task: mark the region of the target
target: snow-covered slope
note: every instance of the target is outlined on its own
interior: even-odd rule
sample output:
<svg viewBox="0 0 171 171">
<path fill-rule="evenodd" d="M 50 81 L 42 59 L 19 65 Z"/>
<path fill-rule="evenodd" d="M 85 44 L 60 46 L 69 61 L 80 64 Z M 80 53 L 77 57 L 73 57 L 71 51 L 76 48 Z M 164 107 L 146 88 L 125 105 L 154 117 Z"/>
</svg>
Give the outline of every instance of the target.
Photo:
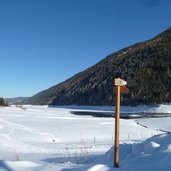
<svg viewBox="0 0 171 171">
<path fill-rule="evenodd" d="M 49 108 L 46 106 L 30 106 L 14 107 L 0 108 L 0 170 L 15 171 L 56 171 L 64 170 L 79 171 L 87 170 L 92 171 L 115 170 L 113 167 L 113 149 L 112 149 L 114 138 L 114 118 L 102 118 L 87 116 L 77 116 L 70 113 L 74 109 L 66 108 Z M 149 128 L 136 124 L 142 120 L 127 120 L 121 119 L 120 150 L 120 168 L 118 169 L 123 171 L 132 170 L 138 171 L 141 169 L 150 170 L 154 167 L 155 161 L 161 159 L 161 165 L 166 164 L 169 159 L 170 161 L 170 134 L 158 135 L 164 133 L 156 129 L 156 127 L 161 129 L 163 127 L 159 121 L 155 127 L 151 126 L 150 121 L 148 124 Z M 167 164 L 165 170 L 171 167 Z M 167 121 L 168 128 L 171 127 Z M 158 157 L 162 155 L 162 159 Z M 145 165 L 144 167 L 140 165 Z"/>
<path fill-rule="evenodd" d="M 171 167 L 171 134 L 164 134 L 160 135 L 157 135 L 151 138 L 150 138 L 143 142 L 139 144 L 122 144 L 121 147 L 121 151 L 120 149 L 121 155 L 120 168 L 117 169 L 112 167 L 113 165 L 113 148 L 112 148 L 102 157 L 101 158 L 101 163 L 99 162 L 101 164 L 96 164 L 89 168 L 89 171 L 110 171 L 114 170 L 123 171 L 152 171 L 170 171 Z"/>
</svg>

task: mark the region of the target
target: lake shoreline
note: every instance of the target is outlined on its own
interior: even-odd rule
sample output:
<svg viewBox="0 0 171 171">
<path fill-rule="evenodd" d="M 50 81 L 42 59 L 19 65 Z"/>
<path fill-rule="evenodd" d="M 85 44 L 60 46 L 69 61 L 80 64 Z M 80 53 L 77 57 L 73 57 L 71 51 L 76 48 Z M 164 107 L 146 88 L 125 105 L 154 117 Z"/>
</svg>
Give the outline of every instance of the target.
<svg viewBox="0 0 171 171">
<path fill-rule="evenodd" d="M 142 112 L 138 113 L 122 113 L 120 114 L 120 118 L 125 119 L 129 119 L 144 118 L 154 118 L 167 117 L 171 117 L 171 113 L 153 113 Z M 98 117 L 111 117 L 113 118 L 115 116 L 113 112 L 109 112 L 93 111 L 71 111 L 72 114 L 77 115 L 89 116 Z"/>
</svg>

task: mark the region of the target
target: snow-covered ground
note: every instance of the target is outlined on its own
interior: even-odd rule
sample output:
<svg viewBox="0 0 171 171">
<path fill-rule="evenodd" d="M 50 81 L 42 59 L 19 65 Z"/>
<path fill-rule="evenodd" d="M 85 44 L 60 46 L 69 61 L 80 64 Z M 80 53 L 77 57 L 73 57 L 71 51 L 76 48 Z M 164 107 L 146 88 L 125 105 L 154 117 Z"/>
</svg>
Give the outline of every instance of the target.
<svg viewBox="0 0 171 171">
<path fill-rule="evenodd" d="M 46 106 L 27 106 L 19 107 L 11 106 L 13 107 L 0 108 L 0 170 L 13 171 L 69 171 L 81 171 L 85 170 L 92 171 L 114 170 L 127 171 L 161 170 L 161 169 L 170 171 L 171 166 L 170 162 L 171 158 L 171 138 L 170 134 L 164 133 L 163 130 L 170 131 L 171 129 L 171 118 L 155 118 L 127 120 L 121 119 L 120 148 L 120 168 L 113 168 L 114 118 L 102 118 L 87 116 L 80 116 L 71 114 L 71 111 L 76 110 L 82 110 L 87 111 L 91 110 L 102 111 L 108 111 L 113 110 L 107 107 L 97 108 L 83 107 L 85 108 L 66 107 L 50 108 Z M 162 113 L 161 110 L 165 113 L 170 113 L 171 106 L 160 105 L 162 106 L 152 107 L 145 106 L 122 108 L 120 109 L 126 112 L 140 112 L 140 110 L 144 112 L 149 111 Z"/>
</svg>

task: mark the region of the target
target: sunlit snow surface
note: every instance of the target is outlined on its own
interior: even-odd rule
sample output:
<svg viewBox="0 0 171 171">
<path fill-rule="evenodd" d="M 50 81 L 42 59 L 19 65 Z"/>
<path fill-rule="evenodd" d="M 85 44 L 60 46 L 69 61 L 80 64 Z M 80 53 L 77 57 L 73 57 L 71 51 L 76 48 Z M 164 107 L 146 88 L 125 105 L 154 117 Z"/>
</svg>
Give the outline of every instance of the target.
<svg viewBox="0 0 171 171">
<path fill-rule="evenodd" d="M 86 116 L 81 116 L 70 114 L 74 107 L 49 108 L 46 106 L 27 106 L 19 107 L 11 106 L 13 107 L 0 108 L 0 170 L 15 171 L 46 171 L 71 170 L 75 171 L 80 170 L 98 171 L 103 170 L 115 170 L 113 167 L 113 149 L 112 149 L 114 138 L 114 118 L 109 118 Z M 161 165 L 165 164 L 165 170 L 169 170 L 171 166 L 170 162 L 171 158 L 171 141 L 170 134 L 163 134 L 162 130 L 171 131 L 171 118 L 149 118 L 147 119 L 141 119 L 127 120 L 121 119 L 120 148 L 120 166 L 119 170 L 125 171 L 128 170 L 136 171 L 145 170 L 158 170 L 155 167 L 155 160 L 160 161 L 160 156 L 162 156 Z M 162 113 L 170 113 L 171 106 L 160 106 L 156 107 L 140 106 L 136 108 L 134 107 L 123 108 L 120 110 L 124 110 L 136 113 L 141 110 L 144 112 L 149 111 Z M 113 109 L 109 107 L 99 107 L 94 108 L 86 107 L 82 108 L 80 107 L 73 110 L 85 110 L 108 111 Z M 144 162 L 145 166 L 140 167 Z"/>
</svg>

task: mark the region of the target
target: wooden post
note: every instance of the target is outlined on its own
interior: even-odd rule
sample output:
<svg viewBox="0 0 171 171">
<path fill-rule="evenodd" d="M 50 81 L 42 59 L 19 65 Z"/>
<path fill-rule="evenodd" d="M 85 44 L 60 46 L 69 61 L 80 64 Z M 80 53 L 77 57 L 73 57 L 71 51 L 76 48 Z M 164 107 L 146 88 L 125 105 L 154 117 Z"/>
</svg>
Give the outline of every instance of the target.
<svg viewBox="0 0 171 171">
<path fill-rule="evenodd" d="M 115 140 L 114 145 L 115 143 L 114 154 L 114 167 L 119 167 L 119 136 L 120 120 L 120 93 L 128 92 L 129 90 L 124 86 L 128 83 L 124 80 L 119 78 L 117 78 L 114 80 L 114 84 L 115 100 Z"/>
<path fill-rule="evenodd" d="M 120 119 L 120 86 L 116 86 L 116 95 L 115 110 L 115 145 L 114 160 L 114 167 L 119 167 L 119 135 Z"/>
</svg>

